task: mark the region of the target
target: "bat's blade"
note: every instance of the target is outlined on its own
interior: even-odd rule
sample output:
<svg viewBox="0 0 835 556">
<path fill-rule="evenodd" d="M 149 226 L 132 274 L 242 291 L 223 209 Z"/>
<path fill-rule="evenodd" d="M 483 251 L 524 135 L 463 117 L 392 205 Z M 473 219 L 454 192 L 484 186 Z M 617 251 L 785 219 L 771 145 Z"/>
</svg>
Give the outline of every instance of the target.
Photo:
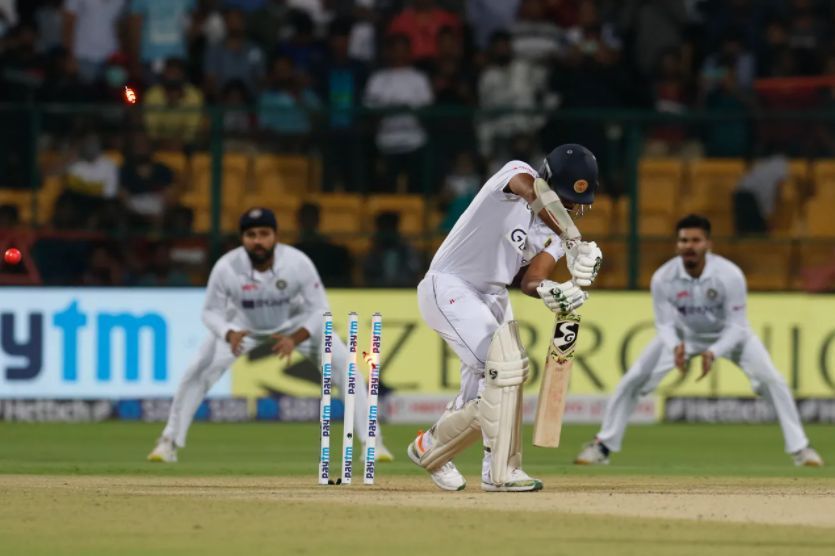
<svg viewBox="0 0 835 556">
<path fill-rule="evenodd" d="M 580 316 L 574 313 L 558 315 L 555 324 L 553 338 L 549 345 L 548 353 L 543 373 L 534 424 L 533 442 L 534 446 L 555 448 L 559 446 L 562 424 L 574 353 L 580 326 Z"/>
</svg>

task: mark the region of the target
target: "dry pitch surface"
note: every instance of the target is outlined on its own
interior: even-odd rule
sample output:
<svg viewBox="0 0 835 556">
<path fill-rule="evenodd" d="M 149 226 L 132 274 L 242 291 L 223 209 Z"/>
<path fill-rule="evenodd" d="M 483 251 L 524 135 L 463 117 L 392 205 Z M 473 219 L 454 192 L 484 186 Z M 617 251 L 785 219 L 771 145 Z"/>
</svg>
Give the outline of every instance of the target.
<svg viewBox="0 0 835 556">
<path fill-rule="evenodd" d="M 318 487 L 299 477 L 243 478 L 215 477 L 70 476 L 0 475 L 0 544 L 8 554 L 146 554 L 161 553 L 208 554 L 250 553 L 293 554 L 535 554 L 607 553 L 612 554 L 768 554 L 832 554 L 835 543 L 835 480 L 737 479 L 719 481 L 677 477 L 547 477 L 547 490 L 533 494 L 486 494 L 474 489 L 458 493 L 441 493 L 420 477 L 382 478 L 375 487 Z"/>
<path fill-rule="evenodd" d="M 624 455 L 608 468 L 588 470 L 547 462 L 552 473 L 541 472 L 552 453 L 531 451 L 531 467 L 546 480 L 546 490 L 529 494 L 489 494 L 480 492 L 473 462 L 465 463 L 470 487 L 459 494 L 438 491 L 424 475 L 414 473 L 403 461 L 381 468 L 377 486 L 319 487 L 308 470 L 307 449 L 289 450 L 268 442 L 276 428 L 197 427 L 194 445 L 176 467 L 155 467 L 135 461 L 148 446 L 138 439 L 153 429 L 139 425 L 126 429 L 120 427 L 0 429 L 12 451 L 0 449 L 0 554 L 287 554 L 394 555 L 627 554 L 835 554 L 835 479 L 829 471 L 794 470 L 782 456 L 750 467 L 750 474 L 732 458 L 687 468 L 674 452 L 665 461 L 673 465 L 650 467 Z M 640 443 L 641 437 L 662 442 L 670 428 L 656 427 L 635 431 L 635 459 L 644 454 L 659 455 Z M 725 432 L 739 441 L 738 431 L 713 427 L 704 432 L 720 448 Z M 104 437 L 112 441 L 98 448 L 85 435 Z M 758 443 L 759 429 L 746 429 L 745 438 Z M 758 444 L 752 444 L 745 457 L 758 456 Z M 287 434 L 310 434 L 305 428 Z M 698 428 L 687 432 L 699 439 Z M 675 438 L 682 429 L 672 429 Z"/>
</svg>

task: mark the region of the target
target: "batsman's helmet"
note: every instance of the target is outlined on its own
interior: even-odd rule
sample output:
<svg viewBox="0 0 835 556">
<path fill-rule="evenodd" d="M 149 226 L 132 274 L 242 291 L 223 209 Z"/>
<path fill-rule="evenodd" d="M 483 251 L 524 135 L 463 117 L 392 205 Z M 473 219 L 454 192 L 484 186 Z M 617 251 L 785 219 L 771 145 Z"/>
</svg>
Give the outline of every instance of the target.
<svg viewBox="0 0 835 556">
<path fill-rule="evenodd" d="M 594 202 L 595 194 L 598 188 L 598 168 L 596 158 L 590 150 L 580 144 L 565 144 L 557 147 L 547 155 L 539 172 L 561 199 L 580 205 L 590 205 Z"/>
</svg>

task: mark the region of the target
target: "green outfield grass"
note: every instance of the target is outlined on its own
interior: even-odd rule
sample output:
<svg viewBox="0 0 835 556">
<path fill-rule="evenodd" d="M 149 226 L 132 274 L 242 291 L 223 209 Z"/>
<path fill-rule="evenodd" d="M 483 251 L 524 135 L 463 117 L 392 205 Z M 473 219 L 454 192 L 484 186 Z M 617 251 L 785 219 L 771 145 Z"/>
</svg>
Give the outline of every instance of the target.
<svg viewBox="0 0 835 556">
<path fill-rule="evenodd" d="M 254 423 L 238 424 L 195 424 L 190 432 L 188 448 L 180 452 L 180 463 L 174 466 L 150 465 L 143 460 L 163 427 L 159 424 L 108 422 L 97 424 L 0 424 L 0 473 L 56 474 L 217 475 L 310 475 L 314 480 L 318 462 L 318 425 Z M 678 475 L 791 477 L 813 472 L 814 476 L 835 477 L 835 465 L 816 470 L 794 469 L 783 449 L 782 437 L 778 427 L 753 425 L 658 425 L 633 427 L 628 430 L 624 451 L 613 456 L 611 466 L 590 468 L 569 465 L 579 448 L 595 434 L 597 426 L 568 426 L 564 428 L 561 448 L 555 450 L 530 447 L 530 428 L 526 428 L 525 467 L 532 473 L 570 475 L 581 474 Z M 397 457 L 397 462 L 380 467 L 382 475 L 419 475 L 424 473 L 405 458 L 405 448 L 418 430 L 416 426 L 389 426 L 384 429 L 386 443 Z M 807 433 L 825 460 L 835 462 L 835 434 L 830 426 L 808 426 Z M 456 461 L 464 474 L 478 474 L 480 467 L 480 451 L 472 447 Z M 341 427 L 335 426 L 331 449 L 337 457 L 341 446 Z"/>
<path fill-rule="evenodd" d="M 479 491 L 480 453 L 471 448 L 458 461 L 470 484 L 463 493 L 438 492 L 422 471 L 409 462 L 403 453 L 417 427 L 386 426 L 386 442 L 398 460 L 378 467 L 377 486 L 317 487 L 316 482 L 318 431 L 316 424 L 196 424 L 177 465 L 148 464 L 144 460 L 162 426 L 158 424 L 110 423 L 77 425 L 0 423 L 0 554 L 238 554 L 442 555 L 468 552 L 478 556 L 525 554 L 757 554 L 835 554 L 835 467 L 796 469 L 784 451 L 777 426 L 667 425 L 632 427 L 624 450 L 607 467 L 574 467 L 570 462 L 582 444 L 594 435 L 595 426 L 567 426 L 563 433 L 563 447 L 553 451 L 526 446 L 525 469 L 545 479 L 545 491 L 533 494 L 486 494 Z M 825 460 L 835 463 L 835 443 L 831 427 L 807 427 L 807 432 Z M 333 436 L 334 474 L 339 469 L 339 429 Z"/>
</svg>

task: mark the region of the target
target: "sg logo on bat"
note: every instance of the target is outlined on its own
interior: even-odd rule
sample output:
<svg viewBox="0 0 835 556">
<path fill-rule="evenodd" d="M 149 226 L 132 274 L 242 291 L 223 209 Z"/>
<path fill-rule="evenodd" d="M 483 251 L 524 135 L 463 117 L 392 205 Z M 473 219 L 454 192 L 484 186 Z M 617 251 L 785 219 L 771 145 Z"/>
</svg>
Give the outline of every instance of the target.
<svg viewBox="0 0 835 556">
<path fill-rule="evenodd" d="M 554 330 L 553 339 L 551 344 L 550 357 L 560 362 L 566 361 L 573 358 L 580 326 L 580 314 L 572 313 L 557 316 Z"/>
</svg>

